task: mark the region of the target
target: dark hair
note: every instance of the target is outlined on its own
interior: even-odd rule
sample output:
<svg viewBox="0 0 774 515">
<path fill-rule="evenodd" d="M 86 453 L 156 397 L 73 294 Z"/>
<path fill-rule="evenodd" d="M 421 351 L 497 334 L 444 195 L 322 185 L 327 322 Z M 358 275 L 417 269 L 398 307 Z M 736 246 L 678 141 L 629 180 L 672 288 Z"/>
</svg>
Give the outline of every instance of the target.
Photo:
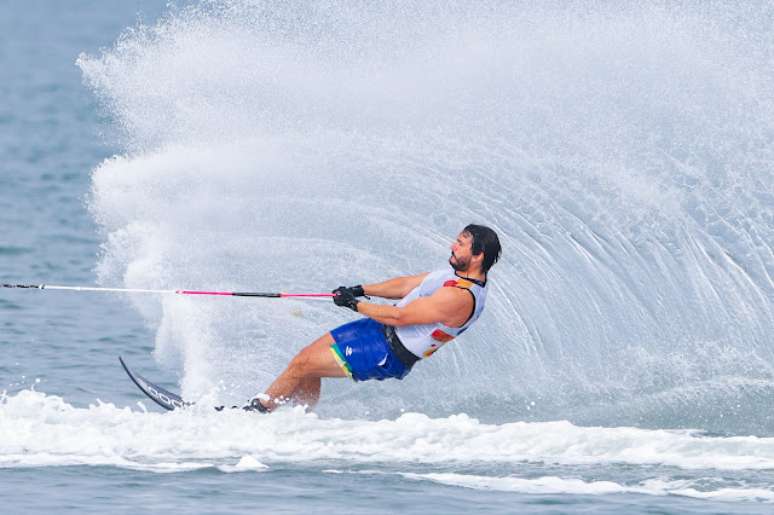
<svg viewBox="0 0 774 515">
<path fill-rule="evenodd" d="M 490 228 L 482 225 L 470 224 L 463 229 L 463 233 L 469 233 L 472 237 L 472 254 L 477 255 L 484 252 L 484 258 L 481 266 L 482 272 L 487 273 L 491 266 L 498 261 L 501 255 L 501 246 L 496 232 Z"/>
</svg>

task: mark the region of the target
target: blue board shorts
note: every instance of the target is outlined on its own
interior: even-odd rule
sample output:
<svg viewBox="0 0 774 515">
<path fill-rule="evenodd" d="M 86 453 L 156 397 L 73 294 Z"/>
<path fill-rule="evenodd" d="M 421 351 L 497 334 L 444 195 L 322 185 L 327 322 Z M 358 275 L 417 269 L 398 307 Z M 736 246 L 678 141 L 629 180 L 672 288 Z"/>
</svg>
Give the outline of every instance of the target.
<svg viewBox="0 0 774 515">
<path fill-rule="evenodd" d="M 390 348 L 385 336 L 384 325 L 369 318 L 363 318 L 335 328 L 330 333 L 335 341 L 330 348 L 336 360 L 349 377 L 356 381 L 365 381 L 370 379 L 383 380 L 387 378 L 403 379 L 411 369 L 398 359 Z"/>
</svg>

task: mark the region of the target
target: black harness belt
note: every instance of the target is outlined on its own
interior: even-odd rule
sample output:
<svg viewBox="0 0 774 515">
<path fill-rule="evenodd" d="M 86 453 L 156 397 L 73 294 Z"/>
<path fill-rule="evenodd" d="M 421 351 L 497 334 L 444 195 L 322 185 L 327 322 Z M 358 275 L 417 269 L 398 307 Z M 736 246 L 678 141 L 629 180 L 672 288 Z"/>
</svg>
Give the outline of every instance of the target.
<svg viewBox="0 0 774 515">
<path fill-rule="evenodd" d="M 394 326 L 385 325 L 384 329 L 386 340 L 391 350 L 395 355 L 408 369 L 412 368 L 415 363 L 421 359 L 407 349 L 400 340 L 396 333 Z"/>
</svg>

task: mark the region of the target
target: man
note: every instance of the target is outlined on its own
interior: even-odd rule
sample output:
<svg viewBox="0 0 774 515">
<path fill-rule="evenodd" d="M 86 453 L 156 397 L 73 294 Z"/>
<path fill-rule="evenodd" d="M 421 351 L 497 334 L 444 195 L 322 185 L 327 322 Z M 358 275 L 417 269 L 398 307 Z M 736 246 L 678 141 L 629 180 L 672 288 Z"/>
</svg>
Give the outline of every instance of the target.
<svg viewBox="0 0 774 515">
<path fill-rule="evenodd" d="M 366 317 L 343 325 L 322 336 L 296 355 L 285 370 L 262 395 L 252 400 L 244 409 L 268 412 L 288 401 L 314 406 L 319 398 L 322 377 L 349 377 L 357 381 L 391 378 L 403 379 L 418 360 L 429 357 L 442 346 L 466 330 L 478 319 L 484 308 L 488 289 L 487 272 L 500 256 L 501 248 L 497 234 L 488 227 L 470 224 L 463 229 L 451 246 L 450 267 L 433 272 L 391 279 L 381 283 L 338 288 L 333 291 L 335 304 L 358 312 Z M 370 296 L 401 300 L 395 305 L 376 304 L 357 299 Z"/>
</svg>

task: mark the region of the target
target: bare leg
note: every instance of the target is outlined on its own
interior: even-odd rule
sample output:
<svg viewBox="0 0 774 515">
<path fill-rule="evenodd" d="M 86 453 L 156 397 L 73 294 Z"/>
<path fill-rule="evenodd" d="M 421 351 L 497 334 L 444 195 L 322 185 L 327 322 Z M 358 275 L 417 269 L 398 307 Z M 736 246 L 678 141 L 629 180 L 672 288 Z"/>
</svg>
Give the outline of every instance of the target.
<svg viewBox="0 0 774 515">
<path fill-rule="evenodd" d="M 280 401 L 297 399 L 312 405 L 318 401 L 320 388 L 320 377 L 347 377 L 345 373 L 331 353 L 330 348 L 334 341 L 330 333 L 326 333 L 296 355 L 285 370 L 271 385 L 266 392 L 270 399 L 261 403 L 270 411 L 276 408 Z"/>
<path fill-rule="evenodd" d="M 321 382 L 321 378 L 317 377 L 305 378 L 299 383 L 294 401 L 300 404 L 305 404 L 310 408 L 314 407 L 318 401 L 320 396 Z"/>
</svg>

